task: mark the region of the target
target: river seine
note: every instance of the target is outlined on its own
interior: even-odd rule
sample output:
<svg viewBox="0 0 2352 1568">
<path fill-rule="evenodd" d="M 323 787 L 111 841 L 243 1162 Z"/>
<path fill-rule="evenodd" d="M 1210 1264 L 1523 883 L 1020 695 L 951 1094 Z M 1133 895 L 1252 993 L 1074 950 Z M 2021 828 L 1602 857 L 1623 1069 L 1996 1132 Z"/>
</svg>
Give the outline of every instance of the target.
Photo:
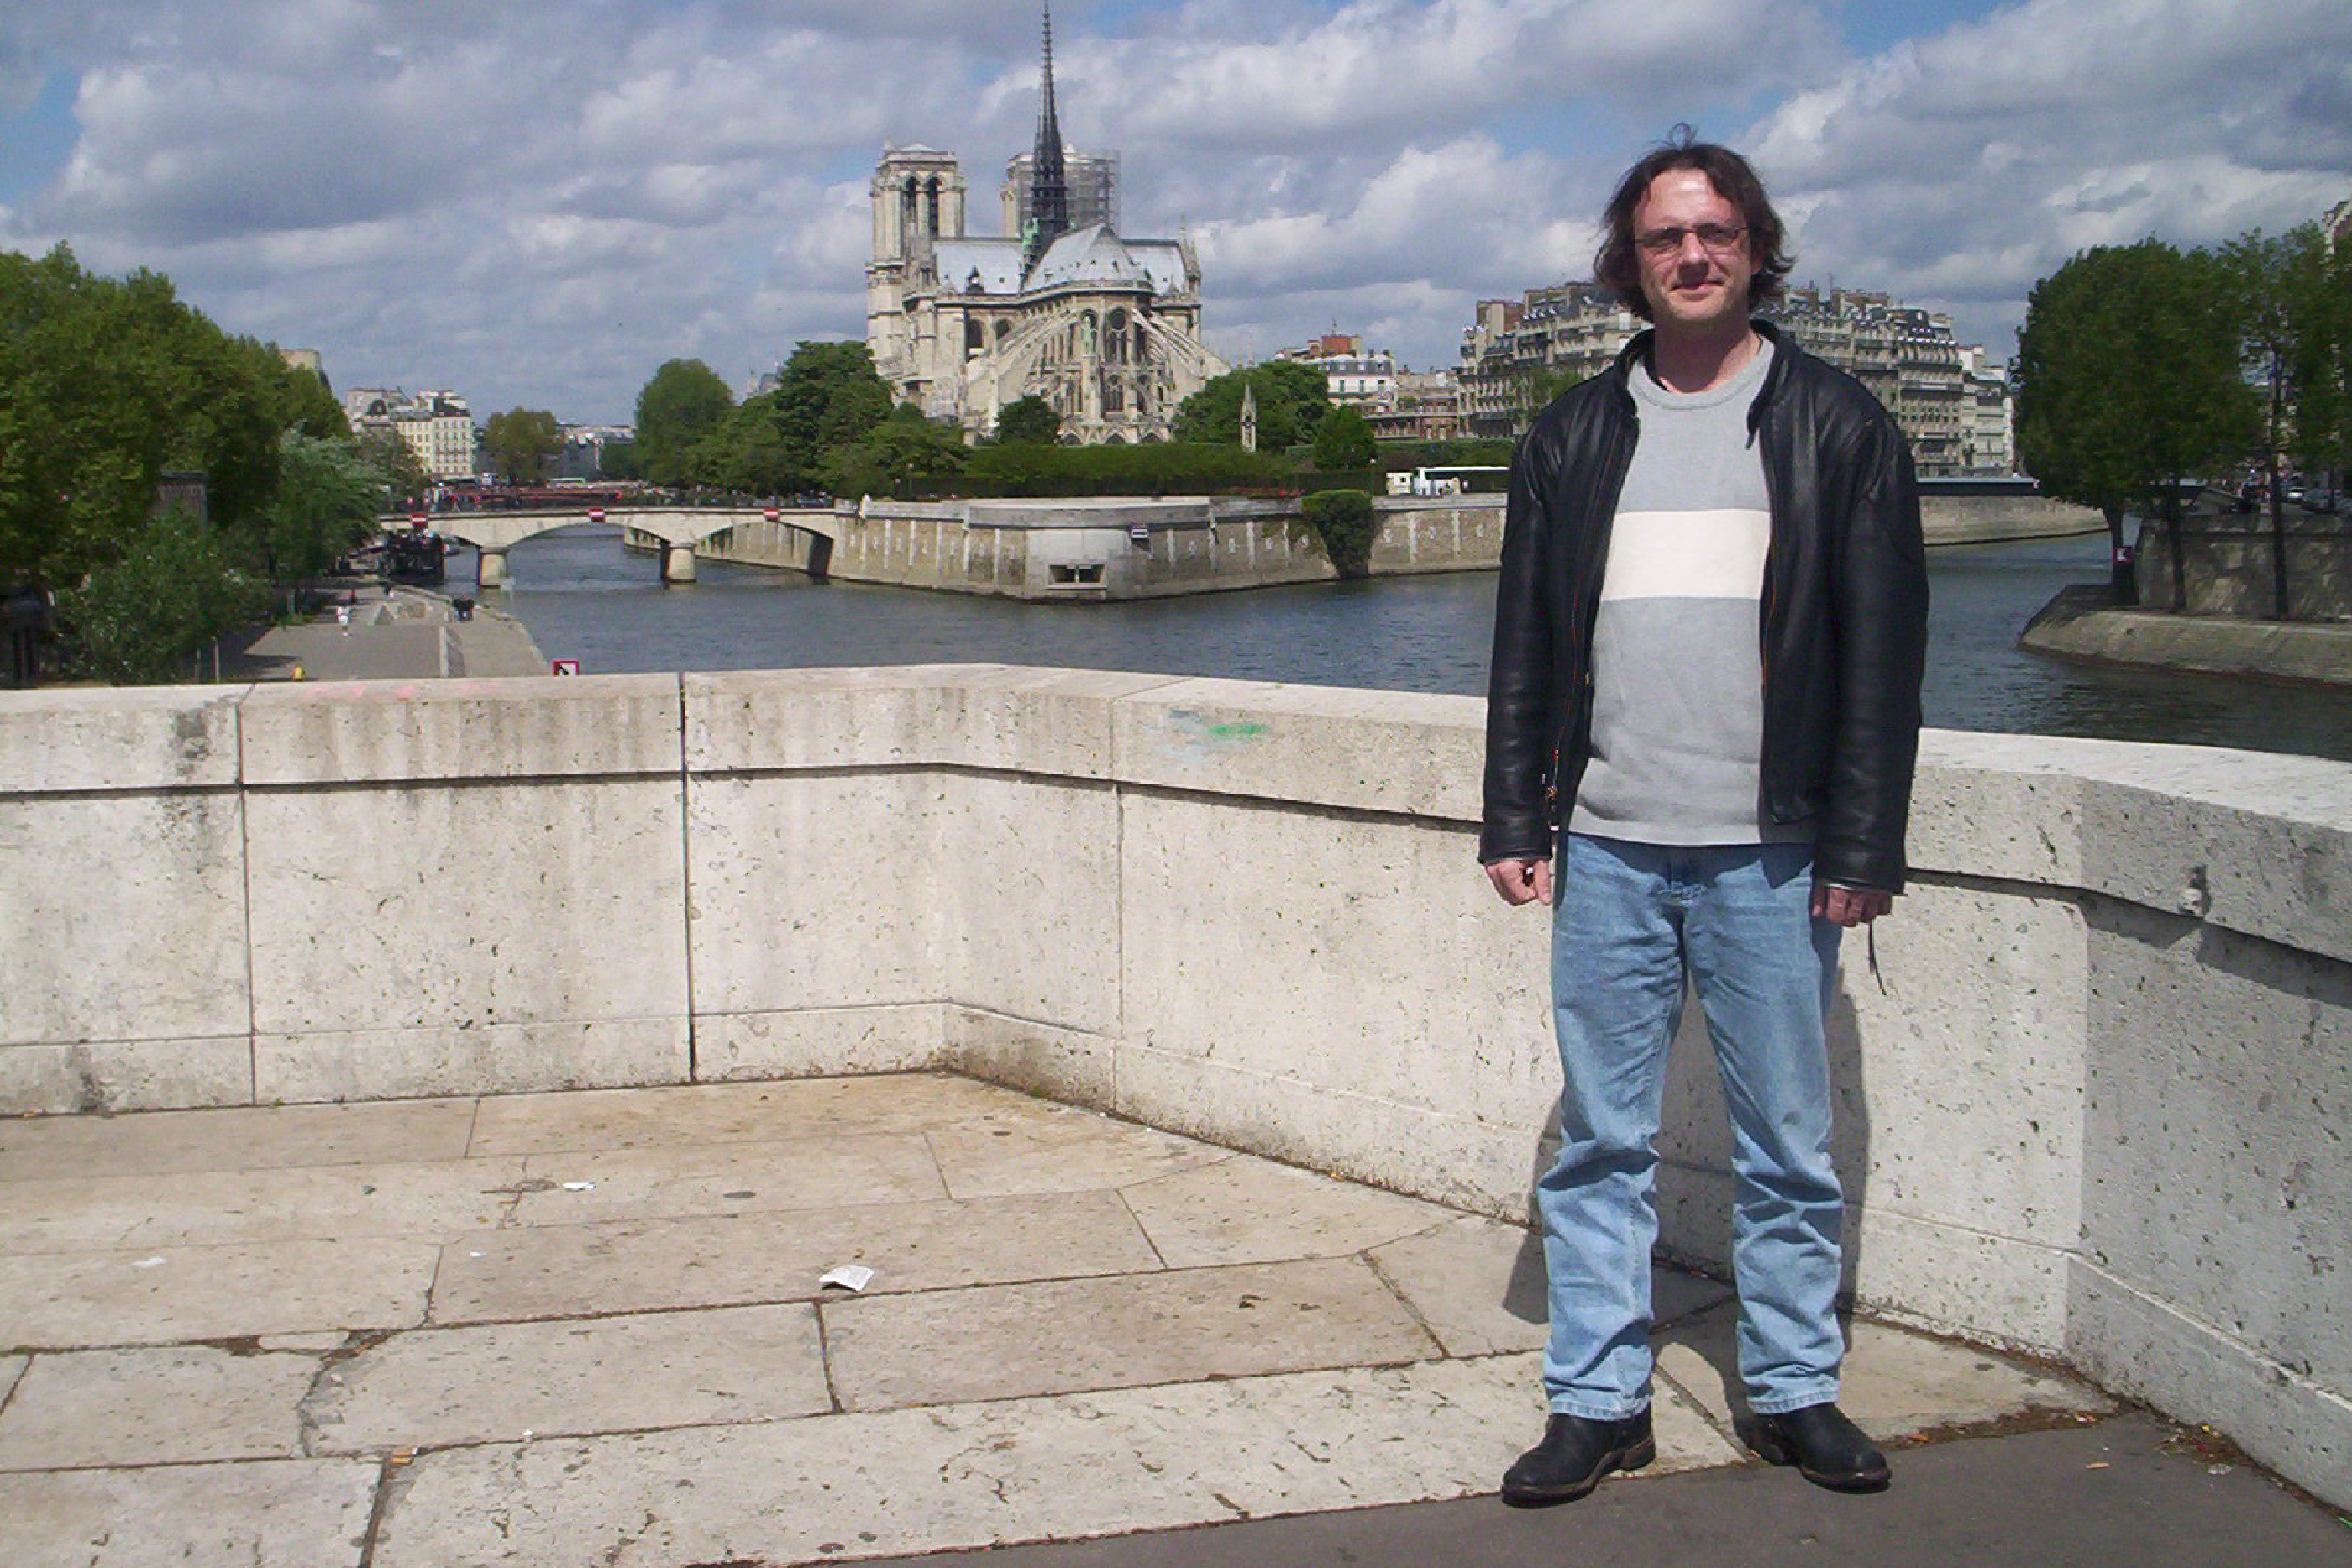
<svg viewBox="0 0 2352 1568">
<path fill-rule="evenodd" d="M 1494 580 L 1489 572 L 1252 591 L 1116 604 L 1036 604 L 850 583 L 816 584 L 794 574 L 704 561 L 696 584 L 663 589 L 653 559 L 624 550 L 616 528 L 586 526 L 528 540 L 509 552 L 510 589 L 488 596 L 518 616 L 548 657 L 577 658 L 586 673 L 971 662 L 1101 668 L 1444 693 L 1484 693 Z M 1923 700 L 1927 724 L 1940 727 L 2214 745 L 2352 759 L 2352 694 L 2191 675 L 2089 670 L 2017 651 L 2017 632 L 2063 586 L 2105 577 L 2105 539 L 2071 539 L 1931 550 L 1931 647 Z M 471 581 L 470 559 L 453 559 L 451 584 Z"/>
</svg>

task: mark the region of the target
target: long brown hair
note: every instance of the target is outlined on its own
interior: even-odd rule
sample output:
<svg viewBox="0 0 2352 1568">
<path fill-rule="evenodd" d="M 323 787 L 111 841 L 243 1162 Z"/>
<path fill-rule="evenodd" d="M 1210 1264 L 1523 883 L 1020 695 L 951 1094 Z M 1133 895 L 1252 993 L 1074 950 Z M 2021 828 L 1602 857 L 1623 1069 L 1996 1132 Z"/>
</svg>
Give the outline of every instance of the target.
<svg viewBox="0 0 2352 1568">
<path fill-rule="evenodd" d="M 1648 321 L 1654 316 L 1643 289 L 1633 230 L 1634 210 L 1658 175 L 1675 170 L 1695 170 L 1706 174 L 1717 192 L 1740 210 L 1756 270 L 1750 285 L 1750 304 L 1760 306 L 1777 295 L 1795 259 L 1784 250 L 1785 230 L 1752 166 L 1741 155 L 1717 144 L 1697 141 L 1690 126 L 1680 123 L 1663 142 L 1634 164 L 1622 178 L 1605 210 L 1603 239 L 1594 259 L 1594 277 L 1638 318 Z"/>
</svg>

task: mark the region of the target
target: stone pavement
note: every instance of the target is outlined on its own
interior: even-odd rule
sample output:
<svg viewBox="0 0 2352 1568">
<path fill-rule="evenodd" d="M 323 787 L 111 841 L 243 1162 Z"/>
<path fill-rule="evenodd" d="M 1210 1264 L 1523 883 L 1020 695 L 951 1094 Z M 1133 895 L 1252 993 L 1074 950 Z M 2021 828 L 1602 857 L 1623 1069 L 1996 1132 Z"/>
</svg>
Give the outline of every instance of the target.
<svg viewBox="0 0 2352 1568">
<path fill-rule="evenodd" d="M 353 1568 L 702 1568 L 835 1561 L 1119 1535 L 1062 1562 L 1167 1562 L 1225 1533 L 1137 1534 L 1293 1514 L 1291 1542 L 1215 1561 L 1367 1561 L 1435 1531 L 1549 1558 L 1570 1515 L 1517 1516 L 1486 1499 L 1455 1513 L 1349 1511 L 1487 1495 L 1539 1424 L 1540 1256 L 1524 1230 L 953 1076 L 919 1074 L 461 1099 L 32 1118 L 0 1123 L 0 1564 Z M 1846 1407 L 1886 1441 L 2002 1425 L 2152 1448 L 2096 1391 L 2044 1369 L 1863 1322 L 1854 1325 Z M 1902 1508 L 1945 1450 L 1904 1449 L 1888 1500 L 1832 1499 L 1745 1460 L 1728 1435 L 1727 1291 L 1706 1280 L 1660 1275 L 1659 1464 L 1572 1511 L 1579 1530 L 1606 1527 L 1622 1491 L 1669 1495 L 1651 1476 L 1699 1471 L 1759 1510 Z M 821 1282 L 847 1263 L 874 1270 L 861 1293 Z M 2320 1511 L 2272 1494 L 2312 1528 L 2336 1529 Z M 2013 1437 L 1948 1448 L 2009 1452 Z"/>
<path fill-rule="evenodd" d="M 372 585 L 356 587 L 358 601 L 346 625 L 330 609 L 308 623 L 273 627 L 224 653 L 220 678 L 224 681 L 288 680 L 298 666 L 306 680 L 423 679 L 454 676 L 490 677 L 548 674 L 549 667 L 521 623 L 499 610 L 483 605 L 467 621 L 457 621 L 446 596 L 405 588 L 382 589 Z"/>
</svg>

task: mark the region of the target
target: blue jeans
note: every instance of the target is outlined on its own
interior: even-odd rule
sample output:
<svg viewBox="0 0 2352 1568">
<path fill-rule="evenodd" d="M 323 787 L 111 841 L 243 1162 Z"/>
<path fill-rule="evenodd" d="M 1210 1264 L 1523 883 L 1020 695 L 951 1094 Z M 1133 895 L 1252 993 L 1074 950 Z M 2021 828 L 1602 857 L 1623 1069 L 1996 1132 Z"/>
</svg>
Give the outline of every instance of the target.
<svg viewBox="0 0 2352 1568">
<path fill-rule="evenodd" d="M 1843 1343 L 1835 1316 L 1843 1201 L 1830 1154 L 1831 1101 L 1824 1026 L 1841 928 L 1811 915 L 1811 845 L 1660 846 L 1566 834 L 1555 878 L 1553 976 L 1556 1024 L 1565 1082 L 1560 1156 L 1537 1186 L 1549 1283 L 1550 1327 L 1543 1374 L 1550 1409 L 1601 1420 L 1632 1416 L 1649 1403 L 1652 1249 L 1658 1231 L 1654 1183 L 1667 1046 L 1680 1019 L 1686 965 L 1707 1022 L 1734 1132 L 1734 1260 L 1740 1301 L 1737 1354 L 1749 1408 L 1770 1415 L 1835 1398 Z"/>
</svg>

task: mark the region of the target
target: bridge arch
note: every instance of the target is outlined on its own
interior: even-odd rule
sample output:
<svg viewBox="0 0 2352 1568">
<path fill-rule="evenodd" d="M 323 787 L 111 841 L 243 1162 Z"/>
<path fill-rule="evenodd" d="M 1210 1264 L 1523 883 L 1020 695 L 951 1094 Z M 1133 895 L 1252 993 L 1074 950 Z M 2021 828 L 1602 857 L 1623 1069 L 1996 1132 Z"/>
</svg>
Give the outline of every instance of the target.
<svg viewBox="0 0 2352 1568">
<path fill-rule="evenodd" d="M 431 519 L 439 533 L 474 546 L 480 553 L 480 580 L 483 587 L 499 586 L 506 580 L 505 555 L 513 546 L 546 533 L 593 522 L 614 523 L 663 541 L 662 580 L 693 581 L 696 547 L 715 536 L 749 522 L 776 521 L 816 536 L 825 542 L 813 551 L 813 575 L 823 576 L 822 562 L 839 536 L 839 525 L 832 509 L 747 507 L 719 508 L 646 507 L 583 508 L 575 511 L 447 513 Z"/>
</svg>

